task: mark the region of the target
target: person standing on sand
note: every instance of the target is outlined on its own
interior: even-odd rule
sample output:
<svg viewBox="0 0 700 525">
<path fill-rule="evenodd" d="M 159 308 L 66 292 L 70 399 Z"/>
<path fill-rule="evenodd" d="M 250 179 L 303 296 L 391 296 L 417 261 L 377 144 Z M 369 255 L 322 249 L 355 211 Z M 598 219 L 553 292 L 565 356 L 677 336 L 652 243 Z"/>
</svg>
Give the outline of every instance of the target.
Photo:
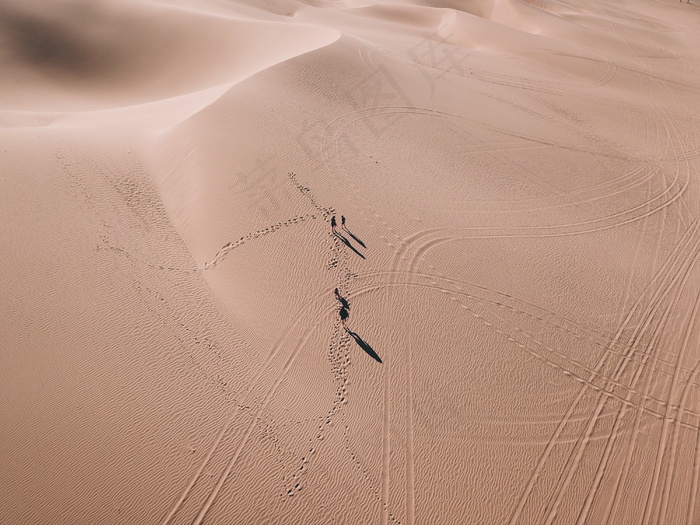
<svg viewBox="0 0 700 525">
<path fill-rule="evenodd" d="M 336 219 L 334 215 L 331 219 L 331 227 L 333 231 L 335 231 L 336 225 Z"/>
<path fill-rule="evenodd" d="M 349 304 L 346 299 L 339 294 L 338 288 L 335 288 L 334 293 L 336 297 L 337 300 L 341 303 L 342 307 L 346 309 L 347 310 L 351 309 L 350 308 Z"/>
</svg>

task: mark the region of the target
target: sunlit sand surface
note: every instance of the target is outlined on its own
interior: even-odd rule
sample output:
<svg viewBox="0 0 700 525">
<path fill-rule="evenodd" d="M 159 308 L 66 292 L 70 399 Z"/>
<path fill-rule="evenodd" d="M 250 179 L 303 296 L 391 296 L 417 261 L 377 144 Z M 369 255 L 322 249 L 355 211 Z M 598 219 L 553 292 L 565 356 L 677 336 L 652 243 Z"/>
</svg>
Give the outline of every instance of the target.
<svg viewBox="0 0 700 525">
<path fill-rule="evenodd" d="M 266 524 L 698 524 L 700 468 L 700 9 L 696 3 L 661 1 L 448 0 L 364 1 L 224 0 L 6 1 L 0 5 L 0 278 L 0 522 L 10 524 Z"/>
</svg>

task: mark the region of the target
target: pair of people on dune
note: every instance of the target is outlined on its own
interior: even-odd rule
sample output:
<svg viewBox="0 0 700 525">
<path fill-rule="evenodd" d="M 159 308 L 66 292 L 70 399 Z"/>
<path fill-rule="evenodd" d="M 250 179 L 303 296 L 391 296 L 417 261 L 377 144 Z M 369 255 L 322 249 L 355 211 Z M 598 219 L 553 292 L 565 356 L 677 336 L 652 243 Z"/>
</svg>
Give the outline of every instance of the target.
<svg viewBox="0 0 700 525">
<path fill-rule="evenodd" d="M 337 230 L 337 225 L 336 218 L 334 215 L 331 219 L 331 223 L 332 233 L 340 240 L 349 248 L 355 253 L 362 258 L 365 259 L 365 256 L 356 249 L 352 244 L 346 237 Z M 344 216 L 341 216 L 341 227 L 343 232 L 348 234 L 353 240 L 366 249 L 366 245 L 356 236 L 347 228 L 345 224 L 346 220 Z"/>
</svg>

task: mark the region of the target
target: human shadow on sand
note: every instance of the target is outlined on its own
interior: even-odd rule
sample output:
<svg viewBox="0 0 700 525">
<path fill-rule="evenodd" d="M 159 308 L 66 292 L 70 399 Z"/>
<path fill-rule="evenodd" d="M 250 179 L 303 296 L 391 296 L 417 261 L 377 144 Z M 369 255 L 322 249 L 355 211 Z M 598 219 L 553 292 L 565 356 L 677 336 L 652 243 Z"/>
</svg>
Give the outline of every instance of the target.
<svg viewBox="0 0 700 525">
<path fill-rule="evenodd" d="M 366 245 L 364 244 L 362 240 L 361 240 L 350 231 L 345 224 L 345 217 L 341 215 L 341 222 L 343 231 L 344 231 L 349 235 L 358 243 L 364 248 L 366 249 Z"/>
<path fill-rule="evenodd" d="M 361 257 L 361 258 L 366 259 L 366 257 L 361 253 L 343 236 L 336 231 L 333 231 L 333 234 L 355 253 Z"/>
<path fill-rule="evenodd" d="M 369 344 L 364 341 L 359 335 L 353 332 L 346 327 L 344 327 L 345 331 L 352 336 L 356 343 L 369 355 L 374 359 L 380 363 L 382 363 L 382 360 Z"/>
</svg>

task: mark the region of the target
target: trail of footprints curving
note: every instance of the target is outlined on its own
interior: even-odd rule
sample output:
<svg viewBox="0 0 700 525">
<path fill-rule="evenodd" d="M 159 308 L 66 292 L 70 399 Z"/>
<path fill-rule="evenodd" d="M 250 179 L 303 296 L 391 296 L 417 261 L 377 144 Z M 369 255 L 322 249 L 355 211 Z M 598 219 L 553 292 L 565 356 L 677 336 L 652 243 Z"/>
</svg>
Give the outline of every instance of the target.
<svg viewBox="0 0 700 525">
<path fill-rule="evenodd" d="M 350 362 L 349 352 L 350 336 L 340 330 L 340 323 L 336 321 L 327 354 L 333 379 L 336 385 L 336 393 L 331 407 L 325 415 L 318 418 L 318 428 L 309 439 L 309 447 L 299 459 L 289 459 L 295 454 L 290 450 L 285 450 L 274 430 L 282 428 L 271 419 L 271 414 L 263 415 L 268 401 L 274 390 L 269 391 L 267 398 L 259 408 L 258 414 L 224 473 L 204 504 L 195 519 L 195 523 L 200 523 L 214 502 L 240 451 L 256 427 L 261 432 L 260 439 L 270 439 L 277 455 L 277 462 L 283 472 L 288 472 L 288 468 L 292 468 L 292 474 L 282 476 L 279 496 L 290 499 L 304 490 L 304 479 L 317 454 L 319 445 L 347 402 L 348 387 L 347 368 Z M 277 231 L 283 227 L 318 218 L 328 221 L 336 210 L 320 206 L 309 188 L 300 184 L 294 173 L 288 173 L 290 181 L 315 209 L 315 213 L 297 216 L 291 219 L 248 234 L 224 246 L 203 269 L 211 268 L 223 259 L 230 251 L 246 242 Z M 346 291 L 352 280 L 359 276 L 350 270 L 347 260 L 347 253 L 342 249 L 340 241 L 333 233 L 329 233 L 327 243 L 332 256 L 326 266 L 327 271 L 340 271 L 340 286 Z M 373 486 L 369 470 L 363 466 L 350 441 L 349 425 L 343 420 L 343 437 L 346 451 L 369 485 L 376 498 L 381 501 L 378 490 Z M 168 524 L 180 510 L 200 476 L 199 470 L 163 522 Z M 218 449 L 219 437 L 201 466 L 200 471 L 209 463 L 209 457 Z M 316 464 L 315 469 L 320 475 L 332 479 L 322 464 Z M 354 489 L 349 489 L 348 494 L 361 509 L 362 504 L 357 498 Z M 252 408 L 237 402 L 240 411 Z M 222 437 L 229 425 L 230 419 L 219 436 Z M 218 378 L 223 387 L 227 386 L 223 378 Z M 302 424 L 310 422 L 306 420 L 290 424 Z M 246 397 L 243 391 L 241 398 Z M 392 517 L 392 521 L 400 523 Z"/>
<path fill-rule="evenodd" d="M 205 263 L 203 269 L 206 270 L 214 267 L 225 258 L 230 251 L 244 244 L 248 241 L 254 240 L 277 231 L 284 227 L 287 227 L 304 222 L 308 220 L 314 220 L 318 218 L 318 214 L 307 214 L 294 217 L 285 221 L 281 221 L 266 228 L 251 232 L 235 241 L 231 241 L 222 247 L 211 261 Z"/>
<path fill-rule="evenodd" d="M 86 208 L 92 219 L 96 241 L 96 252 L 111 253 L 115 269 L 129 282 L 154 321 L 167 331 L 207 384 L 221 393 L 228 402 L 237 405 L 237 394 L 230 385 L 224 360 L 234 357 L 230 352 L 223 353 L 224 349 L 242 346 L 242 341 L 225 328 L 226 324 L 207 297 L 199 297 L 198 291 L 205 288 L 183 242 L 171 224 L 164 206 L 148 172 L 136 156 L 116 159 L 96 147 L 88 147 L 78 153 L 69 143 L 60 142 L 54 156 L 74 195 Z M 215 322 L 202 323 L 205 316 Z M 118 206 L 120 213 L 116 213 L 112 206 Z M 139 231 L 139 236 L 128 233 Z M 248 366 L 240 362 L 244 370 Z"/>
<path fill-rule="evenodd" d="M 311 466 L 322 471 L 326 469 L 314 463 L 318 453 L 317 442 L 323 442 L 330 428 L 340 426 L 345 452 L 365 481 L 373 496 L 382 506 L 392 523 L 402 524 L 388 508 L 388 502 L 382 501 L 380 490 L 373 479 L 369 468 L 363 464 L 352 442 L 349 425 L 342 408 L 348 404 L 349 392 L 348 367 L 351 361 L 350 356 L 351 336 L 343 330 L 340 319 L 336 317 L 327 351 L 327 357 L 333 382 L 336 388 L 334 398 L 331 406 L 324 416 L 319 417 L 319 421 L 313 436 L 309 438 L 309 447 L 302 456 L 298 458 L 292 475 L 284 479 L 284 488 L 280 496 L 291 498 L 303 490 L 305 477 Z M 338 274 L 339 290 L 345 295 L 355 279 L 360 276 L 350 268 L 348 253 L 334 233 L 329 231 L 328 238 L 330 258 L 325 267 L 327 271 L 334 271 Z M 288 173 L 289 178 L 292 183 L 317 211 L 321 218 L 328 222 L 335 212 L 334 208 L 320 207 L 310 188 L 300 183 L 295 173 Z M 354 490 L 348 489 L 348 495 L 355 499 Z"/>
</svg>

